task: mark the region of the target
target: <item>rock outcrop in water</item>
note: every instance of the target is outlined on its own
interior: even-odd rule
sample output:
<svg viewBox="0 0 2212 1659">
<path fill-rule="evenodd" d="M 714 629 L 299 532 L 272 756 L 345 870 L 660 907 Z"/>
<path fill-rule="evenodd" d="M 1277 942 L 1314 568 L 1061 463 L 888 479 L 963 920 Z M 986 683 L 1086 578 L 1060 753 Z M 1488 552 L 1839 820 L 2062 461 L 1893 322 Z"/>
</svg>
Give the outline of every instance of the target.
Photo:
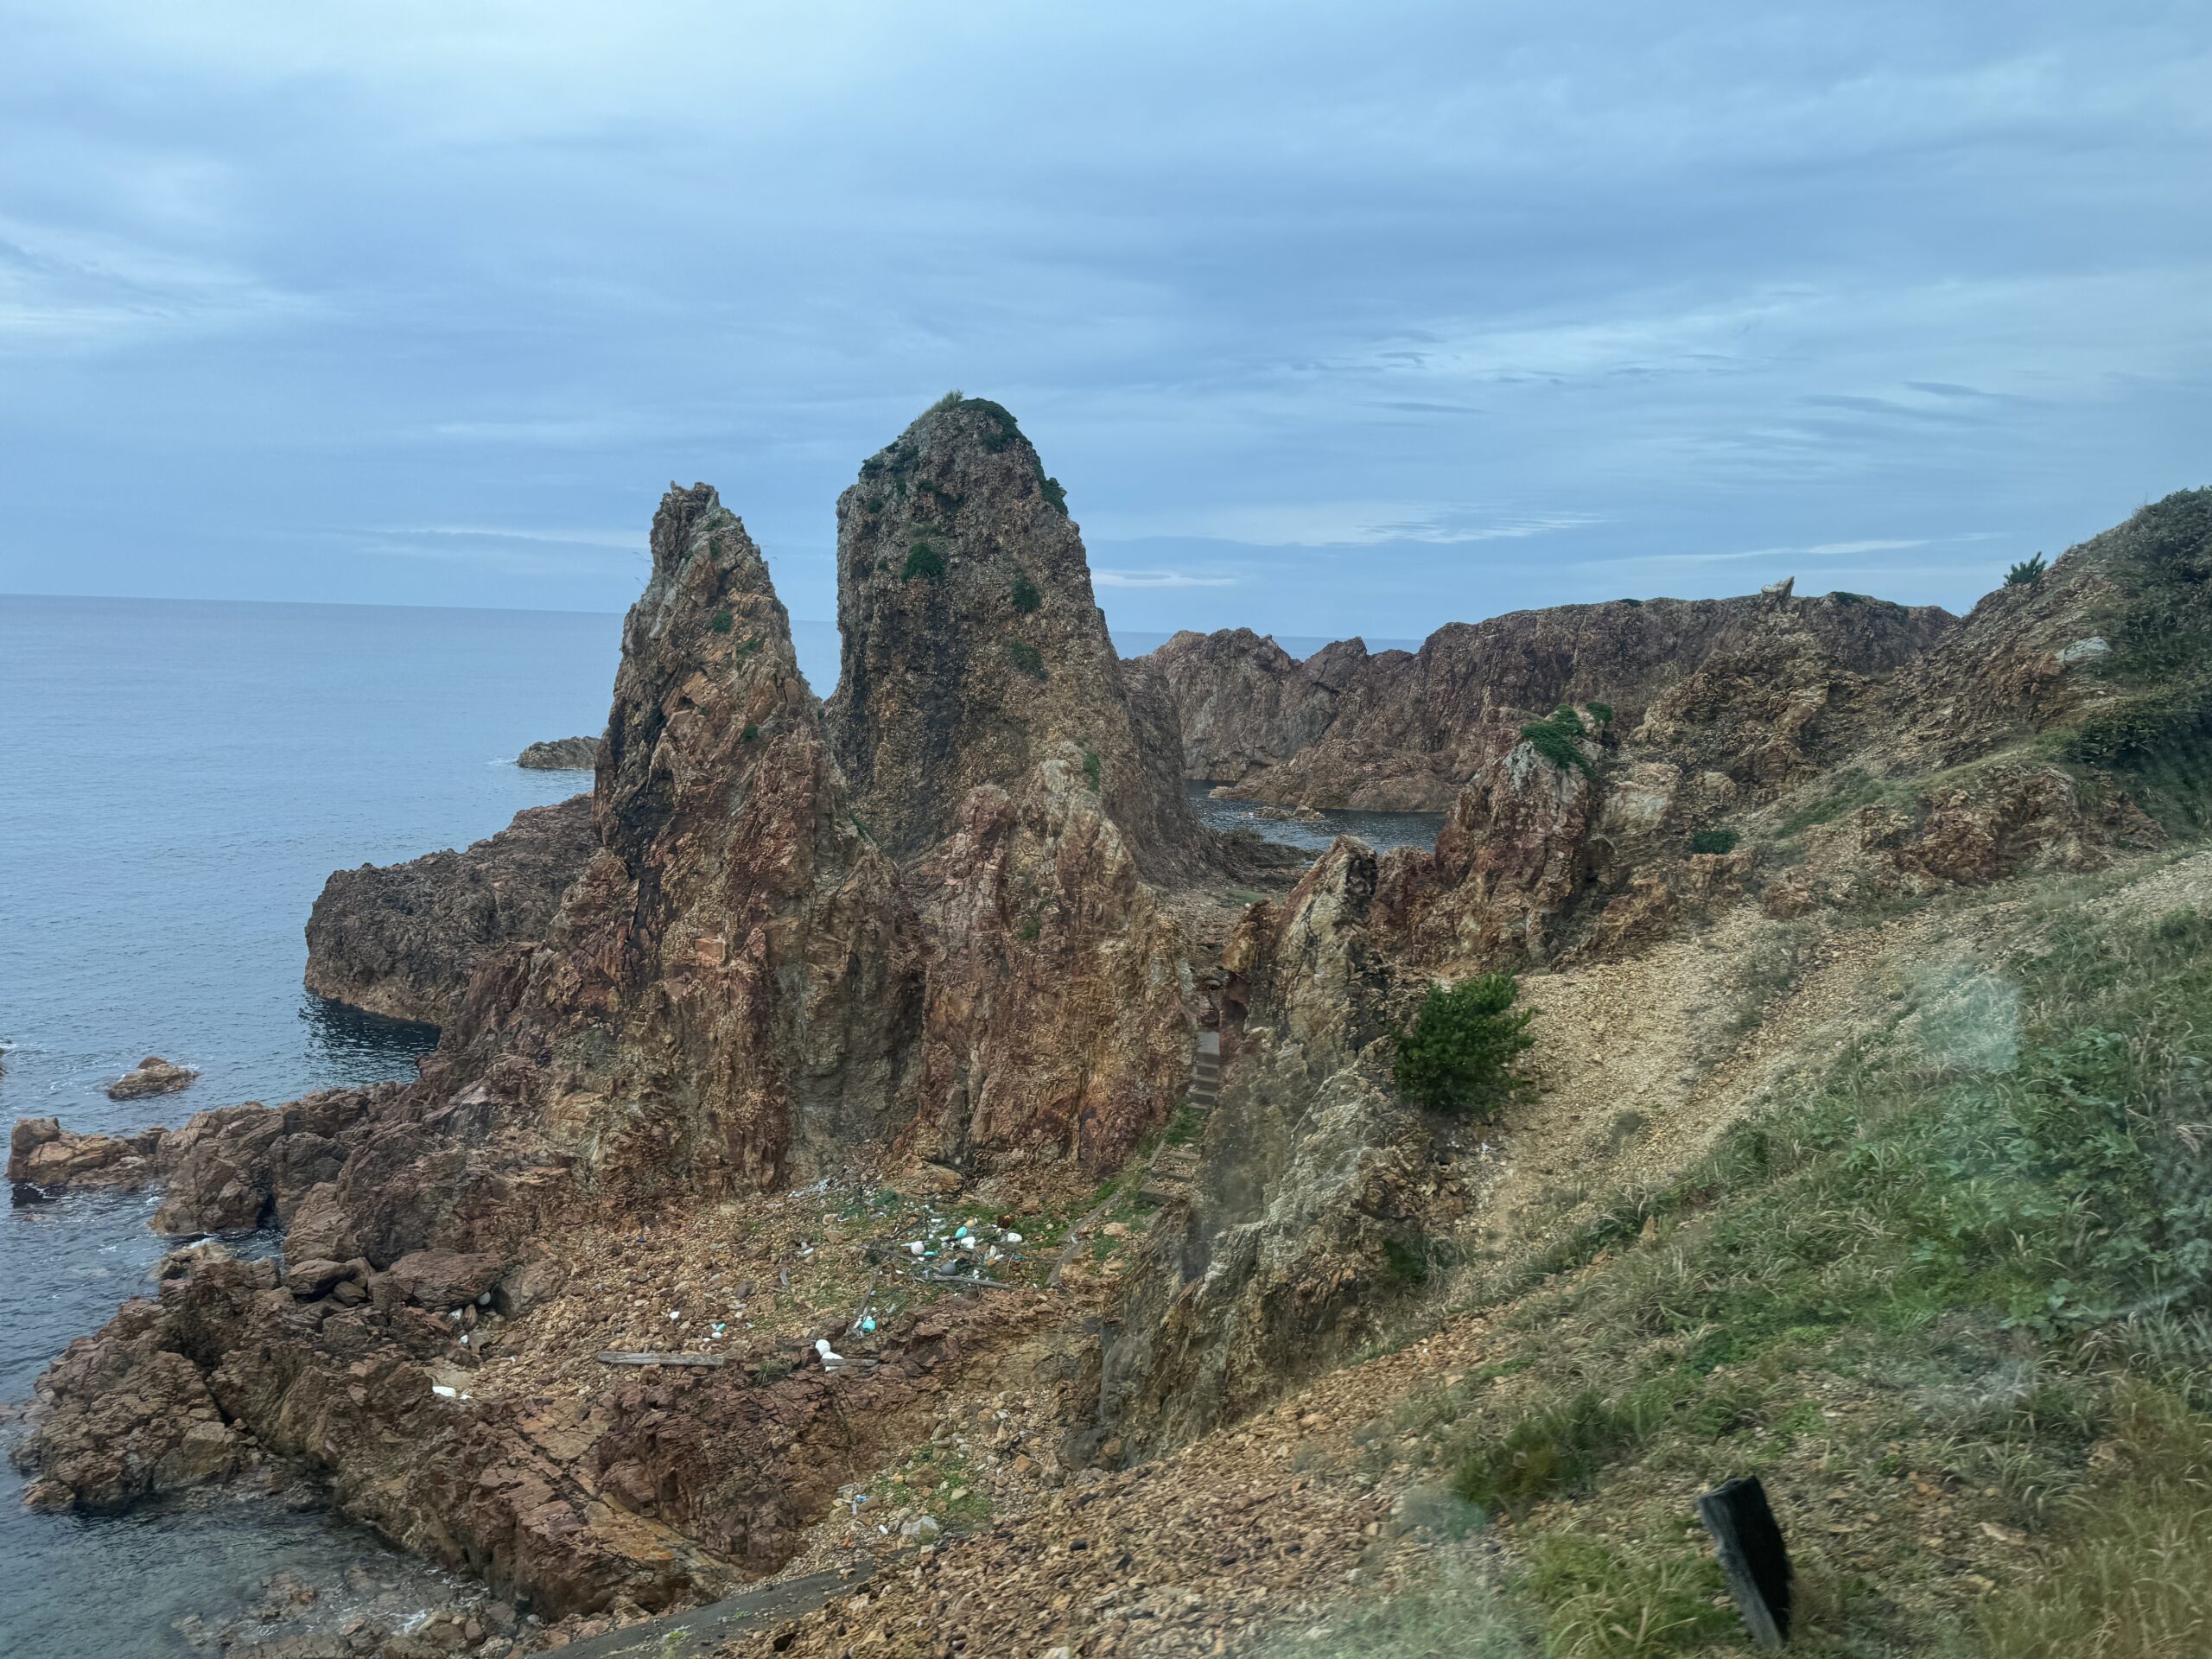
<svg viewBox="0 0 2212 1659">
<path fill-rule="evenodd" d="M 600 739 L 575 736 L 560 739 L 539 741 L 528 745 L 517 759 L 516 764 L 524 769 L 591 771 L 595 770 Z"/>
<path fill-rule="evenodd" d="M 105 1091 L 111 1100 L 120 1102 L 158 1096 L 182 1090 L 196 1080 L 199 1075 L 197 1070 L 173 1064 L 160 1056 L 149 1055 L 142 1059 L 137 1066 L 109 1085 Z"/>
<path fill-rule="evenodd" d="M 471 977 L 487 954 L 505 945 L 540 938 L 553 919 L 563 892 L 583 869 L 597 843 L 589 795 L 518 812 L 507 829 L 460 851 L 438 851 L 404 864 L 337 871 L 329 877 L 307 921 L 306 987 L 318 995 L 383 1016 L 445 1027 L 457 1015 Z"/>
</svg>

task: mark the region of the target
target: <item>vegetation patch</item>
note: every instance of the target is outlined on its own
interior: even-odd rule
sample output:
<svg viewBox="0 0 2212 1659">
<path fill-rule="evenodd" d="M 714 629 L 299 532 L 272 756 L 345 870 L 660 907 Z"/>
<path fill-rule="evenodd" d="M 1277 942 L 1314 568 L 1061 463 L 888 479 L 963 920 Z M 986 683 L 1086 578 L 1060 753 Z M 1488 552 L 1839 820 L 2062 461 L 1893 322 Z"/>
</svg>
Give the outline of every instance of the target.
<svg viewBox="0 0 2212 1659">
<path fill-rule="evenodd" d="M 1008 661 L 1016 671 L 1042 683 L 1049 677 L 1044 658 L 1037 648 L 1023 641 L 1011 640 L 1007 643 L 1006 652 Z"/>
<path fill-rule="evenodd" d="M 1591 715 L 1602 726 L 1610 726 L 1615 717 L 1615 712 L 1611 703 L 1593 699 L 1585 703 Z"/>
<path fill-rule="evenodd" d="M 1402 1286 L 1416 1287 L 1427 1281 L 1430 1274 L 1430 1266 L 1425 1243 L 1419 1239 L 1408 1240 L 1394 1236 L 1386 1236 L 1382 1242 L 1382 1249 L 1392 1280 Z"/>
<path fill-rule="evenodd" d="M 940 581 L 945 574 L 946 563 L 941 551 L 933 543 L 920 539 L 910 546 L 902 571 L 902 581 L 911 582 L 918 576 L 932 581 Z"/>
<path fill-rule="evenodd" d="M 1530 743 L 1539 755 L 1562 770 L 1576 768 L 1594 779 L 1595 771 L 1587 757 L 1583 753 L 1577 741 L 1586 734 L 1580 717 L 1571 707 L 1561 705 L 1548 720 L 1524 724 L 1520 729 L 1520 737 Z"/>
<path fill-rule="evenodd" d="M 2039 550 L 2027 560 L 2014 563 L 2008 569 L 2004 579 L 2005 587 L 2031 587 L 2039 581 L 2048 568 L 2044 556 Z"/>
<path fill-rule="evenodd" d="M 1090 788 L 1095 792 L 1098 791 L 1101 786 L 1102 768 L 1099 756 L 1094 752 L 1086 749 L 1083 753 L 1083 771 Z"/>
<path fill-rule="evenodd" d="M 1726 855 L 1732 852 L 1739 842 L 1738 832 L 1728 830 L 1703 830 L 1692 834 L 1689 843 L 1691 853 L 1697 855 Z"/>
<path fill-rule="evenodd" d="M 1520 991 L 1516 976 L 1510 972 L 1491 972 L 1466 978 L 1452 986 L 1431 985 L 1409 1028 L 1399 1033 L 1393 1079 L 1402 1094 L 1428 1108 L 1489 1118 L 1524 1084 L 1524 1079 L 1514 1068 L 1518 1057 L 1535 1045 L 1526 1030 L 1534 1010 L 1514 1008 Z"/>
<path fill-rule="evenodd" d="M 1026 572 L 1017 571 L 1010 593 L 1010 600 L 1015 610 L 1025 614 L 1033 613 L 1039 610 L 1042 602 L 1041 593 Z"/>
<path fill-rule="evenodd" d="M 711 616 L 709 625 L 711 631 L 717 634 L 729 634 L 734 627 L 734 616 L 730 610 L 725 608 L 717 611 Z"/>
</svg>

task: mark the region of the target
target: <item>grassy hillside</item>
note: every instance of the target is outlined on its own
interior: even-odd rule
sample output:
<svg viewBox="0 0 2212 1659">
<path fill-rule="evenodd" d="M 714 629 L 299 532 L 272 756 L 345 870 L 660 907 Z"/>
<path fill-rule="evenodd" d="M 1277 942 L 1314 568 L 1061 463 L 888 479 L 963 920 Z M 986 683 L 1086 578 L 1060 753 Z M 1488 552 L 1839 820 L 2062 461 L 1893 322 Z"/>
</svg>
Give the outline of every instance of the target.
<svg viewBox="0 0 2212 1659">
<path fill-rule="evenodd" d="M 1824 1058 L 1817 1087 L 1773 1098 L 1730 1129 L 1685 1178 L 1619 1198 L 1545 1256 L 1499 1266 L 1461 1318 L 1489 1315 L 1479 1363 L 1453 1382 L 1419 1389 L 1357 1434 L 1377 1473 L 1408 1456 L 1427 1473 L 1439 1534 L 1478 1562 L 1441 1586 L 1282 1646 L 1287 1652 L 1529 1652 L 1583 1656 L 1723 1652 L 1747 1646 L 1689 1505 L 1695 1492 L 1734 1473 L 1759 1472 L 1775 1498 L 1798 1563 L 1802 1653 L 2176 1656 L 2212 1651 L 2212 859 L 2202 855 L 2037 887 L 2032 897 L 1958 901 L 1941 925 L 1952 954 L 1931 960 L 1921 930 L 1877 957 L 1864 990 L 1885 1009 L 1868 1032 Z"/>
</svg>

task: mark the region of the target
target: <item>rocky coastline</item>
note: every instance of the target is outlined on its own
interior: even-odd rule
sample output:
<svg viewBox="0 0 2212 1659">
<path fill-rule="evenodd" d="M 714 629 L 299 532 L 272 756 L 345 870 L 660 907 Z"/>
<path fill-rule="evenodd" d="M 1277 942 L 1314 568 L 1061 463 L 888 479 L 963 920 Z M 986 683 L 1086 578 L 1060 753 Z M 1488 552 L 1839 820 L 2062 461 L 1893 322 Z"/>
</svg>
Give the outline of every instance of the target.
<svg viewBox="0 0 2212 1659">
<path fill-rule="evenodd" d="M 1007 410 L 956 396 L 868 460 L 837 503 L 842 678 L 827 704 L 809 694 L 761 552 L 711 486 L 670 487 L 652 522 L 651 578 L 629 618 L 593 790 L 461 851 L 333 874 L 308 924 L 309 988 L 442 1031 L 417 1082 L 224 1108 L 132 1137 L 73 1135 L 50 1118 L 16 1125 L 7 1174 L 35 1188 L 159 1185 L 156 1230 L 183 1239 L 283 1229 L 282 1260 L 249 1260 L 208 1243 L 169 1255 L 156 1290 L 69 1348 L 41 1377 L 19 1461 L 38 1507 L 105 1514 L 276 1465 L 310 1471 L 338 1508 L 541 1619 L 546 1642 L 709 1602 L 765 1575 L 836 1564 L 899 1535 L 938 1560 L 941 1517 L 1069 1514 L 1084 1494 L 1132 1504 L 1152 1460 L 1185 1456 L 1370 1350 L 1422 1293 L 1408 1253 L 1473 1248 L 1485 1218 L 1489 1130 L 1410 1107 L 1390 1085 L 1391 1040 L 1430 982 L 1502 965 L 1543 976 L 1611 971 L 1717 926 L 1811 925 L 2037 873 L 2104 868 L 2164 839 L 2124 765 L 2057 760 L 2149 715 L 2092 654 L 2067 655 L 2181 557 L 2139 519 L 2072 551 L 2031 588 L 1999 589 L 1963 618 L 1840 594 L 1568 607 L 1443 628 L 1414 654 L 1337 645 L 1300 663 L 1250 632 L 1179 635 L 1145 659 L 1116 658 L 1064 495 Z M 1445 810 L 1436 846 L 1380 854 L 1346 836 L 1307 866 L 1257 866 L 1192 817 L 1186 775 L 1281 806 Z M 836 1651 L 832 1614 L 813 1613 L 791 1652 Z M 1218 1055 L 1219 1103 L 1192 1084 Z"/>
</svg>

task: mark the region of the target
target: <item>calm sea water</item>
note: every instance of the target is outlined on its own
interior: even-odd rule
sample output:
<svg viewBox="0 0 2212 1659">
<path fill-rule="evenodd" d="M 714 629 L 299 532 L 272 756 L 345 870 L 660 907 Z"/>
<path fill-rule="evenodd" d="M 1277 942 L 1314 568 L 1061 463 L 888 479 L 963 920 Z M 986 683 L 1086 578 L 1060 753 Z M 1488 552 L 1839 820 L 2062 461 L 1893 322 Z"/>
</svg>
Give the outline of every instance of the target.
<svg viewBox="0 0 2212 1659">
<path fill-rule="evenodd" d="M 588 775 L 521 772 L 511 760 L 530 741 L 602 729 L 619 651 L 619 617 L 545 613 L 0 597 L 0 1128 L 23 1116 L 54 1116 L 75 1129 L 129 1129 L 243 1100 L 283 1101 L 314 1089 L 409 1077 L 433 1033 L 325 1005 L 302 991 L 303 925 L 332 868 L 410 858 L 496 832 L 518 810 L 588 788 Z M 344 1572 L 368 1563 L 383 1599 L 442 1599 L 448 1586 L 355 1529 L 251 1496 L 122 1518 L 40 1517 L 21 1509 L 21 1478 L 0 1465 L 0 1652 L 48 1659 L 191 1652 L 173 1623 L 191 1613 L 219 1626 L 257 1601 L 263 1580 L 283 1568 L 325 1588 L 321 1608 L 340 1618 L 362 1599 Z M 47 1360 L 148 1285 L 165 1246 L 148 1230 L 150 1195 L 92 1195 L 0 1211 L 0 1401 L 22 1401 Z M 1253 823 L 1276 838 L 1320 847 L 1340 828 L 1386 844 L 1433 836 L 1433 819 L 1344 813 L 1319 825 Z M 104 1085 L 149 1052 L 196 1067 L 202 1076 L 188 1091 L 157 1100 L 110 1103 Z M 838 646 L 833 624 L 796 623 L 800 664 L 819 693 L 834 686 Z M 1197 794 L 1201 815 L 1227 828 L 1243 810 Z M 1121 648 L 1141 652 L 1166 636 L 1128 635 Z"/>
<path fill-rule="evenodd" d="M 314 1088 L 410 1076 L 429 1033 L 323 1007 L 302 990 L 304 918 L 330 869 L 462 844 L 502 828 L 516 810 L 588 787 L 587 776 L 520 772 L 511 759 L 530 740 L 601 729 L 619 648 L 619 618 L 573 613 L 0 598 L 0 1037 L 10 1044 L 0 1079 L 0 1121 L 53 1115 L 76 1129 L 132 1128 L 249 1098 L 278 1102 Z M 38 1517 L 20 1508 L 20 1478 L 0 1467 L 0 1651 L 63 1659 L 189 1651 L 170 1622 L 190 1611 L 222 1622 L 257 1599 L 260 1580 L 280 1567 L 333 1586 L 346 1565 L 366 1562 L 403 1595 L 433 1596 L 438 1584 L 357 1531 L 261 1498 L 118 1519 Z M 0 1211 L 0 1400 L 22 1400 L 46 1359 L 145 1287 L 163 1246 L 145 1227 L 152 1201 L 134 1194 Z M 200 1068 L 194 1087 L 159 1100 L 110 1103 L 103 1085 L 149 1052 Z"/>
</svg>

